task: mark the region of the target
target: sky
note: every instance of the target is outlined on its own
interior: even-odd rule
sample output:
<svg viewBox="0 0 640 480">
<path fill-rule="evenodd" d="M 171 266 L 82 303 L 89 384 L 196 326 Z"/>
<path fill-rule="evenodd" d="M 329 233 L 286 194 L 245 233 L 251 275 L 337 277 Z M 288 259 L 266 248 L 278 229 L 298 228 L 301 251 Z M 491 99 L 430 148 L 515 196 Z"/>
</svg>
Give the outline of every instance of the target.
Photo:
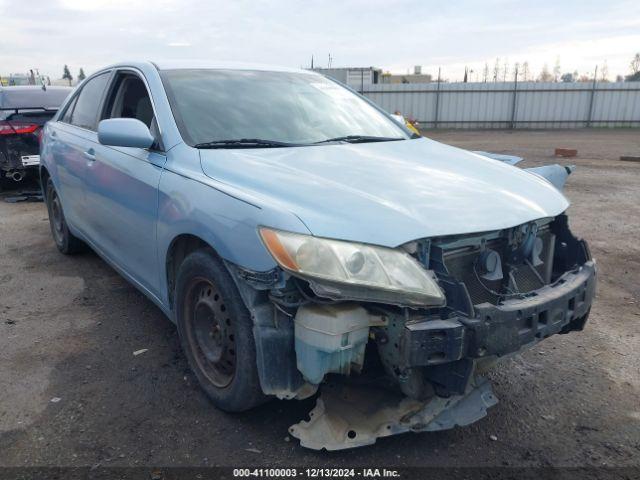
<svg viewBox="0 0 640 480">
<path fill-rule="evenodd" d="M 440 66 L 443 78 L 461 80 L 466 66 L 472 70 L 471 79 L 481 78 L 485 62 L 493 69 L 497 57 L 503 70 L 506 61 L 512 76 L 514 63 L 528 62 L 530 71 L 536 75 L 546 64 L 551 72 L 558 61 L 562 72 L 592 73 L 597 64 L 602 72 L 605 62 L 609 79 L 630 73 L 629 65 L 634 54 L 640 51 L 640 0 L 583 1 L 541 0 L 534 2 L 499 0 L 470 1 L 380 0 L 229 0 L 225 1 L 211 0 L 0 0 L 0 74 L 24 72 L 33 67 L 53 78 L 61 78 L 64 64 L 68 64 L 73 76 L 82 67 L 87 74 L 105 65 L 125 60 L 189 59 L 262 63 L 296 67 L 308 67 L 313 54 L 316 66 L 326 66 L 331 53 L 333 67 L 374 66 L 396 73 L 405 73 L 415 65 L 422 65 L 423 72 L 435 75 Z"/>
</svg>

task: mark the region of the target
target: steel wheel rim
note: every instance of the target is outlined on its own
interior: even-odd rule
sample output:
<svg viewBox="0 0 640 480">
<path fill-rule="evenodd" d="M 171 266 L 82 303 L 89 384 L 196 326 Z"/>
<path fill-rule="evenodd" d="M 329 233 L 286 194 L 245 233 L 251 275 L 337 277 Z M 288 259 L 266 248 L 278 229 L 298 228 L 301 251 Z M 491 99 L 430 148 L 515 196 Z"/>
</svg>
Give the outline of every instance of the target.
<svg viewBox="0 0 640 480">
<path fill-rule="evenodd" d="M 186 335 L 190 350 L 192 352 L 198 368 L 212 384 L 219 388 L 227 387 L 231 382 L 235 374 L 236 366 L 235 334 L 230 316 L 220 292 L 212 282 L 204 278 L 196 278 L 190 282 L 186 298 L 185 307 Z"/>
<path fill-rule="evenodd" d="M 51 200 L 50 205 L 53 232 L 55 239 L 58 244 L 62 244 L 64 235 L 64 219 L 61 205 L 58 196 L 54 189 L 51 195 Z"/>
</svg>

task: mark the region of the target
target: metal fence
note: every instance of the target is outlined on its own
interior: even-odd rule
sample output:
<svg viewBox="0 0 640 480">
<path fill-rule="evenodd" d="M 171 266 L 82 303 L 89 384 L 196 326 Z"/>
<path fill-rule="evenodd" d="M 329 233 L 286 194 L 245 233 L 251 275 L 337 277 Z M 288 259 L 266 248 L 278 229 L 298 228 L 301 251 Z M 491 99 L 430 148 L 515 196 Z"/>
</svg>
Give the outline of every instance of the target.
<svg viewBox="0 0 640 480">
<path fill-rule="evenodd" d="M 432 82 L 424 84 L 373 84 L 365 87 L 362 93 L 391 114 L 398 110 L 406 117 L 417 120 L 424 128 L 552 128 L 611 127 L 640 127 L 640 82 L 541 83 L 537 82 L 458 83 Z"/>
</svg>

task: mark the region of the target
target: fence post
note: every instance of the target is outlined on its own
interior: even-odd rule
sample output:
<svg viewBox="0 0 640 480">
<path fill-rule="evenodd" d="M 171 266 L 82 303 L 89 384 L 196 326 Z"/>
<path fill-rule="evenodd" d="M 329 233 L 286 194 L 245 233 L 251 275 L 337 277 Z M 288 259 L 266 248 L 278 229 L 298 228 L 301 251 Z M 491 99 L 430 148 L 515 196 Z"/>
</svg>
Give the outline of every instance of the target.
<svg viewBox="0 0 640 480">
<path fill-rule="evenodd" d="M 438 125 L 439 111 L 439 100 L 440 92 L 441 70 L 439 67 L 438 73 L 437 84 L 436 95 L 435 104 L 434 125 L 434 129 L 437 129 Z"/>
<path fill-rule="evenodd" d="M 512 106 L 511 119 L 511 123 L 510 127 L 512 130 L 515 129 L 516 110 L 517 94 L 518 72 L 518 70 L 516 66 L 515 73 L 514 81 L 513 98 Z"/>
<path fill-rule="evenodd" d="M 594 104 L 594 100 L 596 88 L 597 76 L 598 67 L 596 64 L 592 86 L 590 99 L 588 117 L 586 125 L 587 128 L 591 127 L 593 111 Z"/>
</svg>

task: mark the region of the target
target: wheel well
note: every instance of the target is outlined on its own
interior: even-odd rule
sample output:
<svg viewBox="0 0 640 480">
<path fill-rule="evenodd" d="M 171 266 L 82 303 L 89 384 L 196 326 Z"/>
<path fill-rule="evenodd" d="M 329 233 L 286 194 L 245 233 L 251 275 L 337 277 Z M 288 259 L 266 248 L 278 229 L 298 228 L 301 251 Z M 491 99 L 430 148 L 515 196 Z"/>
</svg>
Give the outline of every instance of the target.
<svg viewBox="0 0 640 480">
<path fill-rule="evenodd" d="M 44 190 L 45 189 L 47 180 L 50 176 L 50 175 L 46 167 L 42 166 L 41 165 L 39 173 L 41 186 Z"/>
<path fill-rule="evenodd" d="M 174 307 L 174 298 L 175 282 L 179 268 L 184 259 L 191 253 L 197 250 L 205 248 L 217 255 L 214 249 L 204 240 L 194 235 L 188 234 L 183 234 L 176 237 L 172 242 L 168 250 L 166 258 L 167 290 L 170 308 Z"/>
</svg>

